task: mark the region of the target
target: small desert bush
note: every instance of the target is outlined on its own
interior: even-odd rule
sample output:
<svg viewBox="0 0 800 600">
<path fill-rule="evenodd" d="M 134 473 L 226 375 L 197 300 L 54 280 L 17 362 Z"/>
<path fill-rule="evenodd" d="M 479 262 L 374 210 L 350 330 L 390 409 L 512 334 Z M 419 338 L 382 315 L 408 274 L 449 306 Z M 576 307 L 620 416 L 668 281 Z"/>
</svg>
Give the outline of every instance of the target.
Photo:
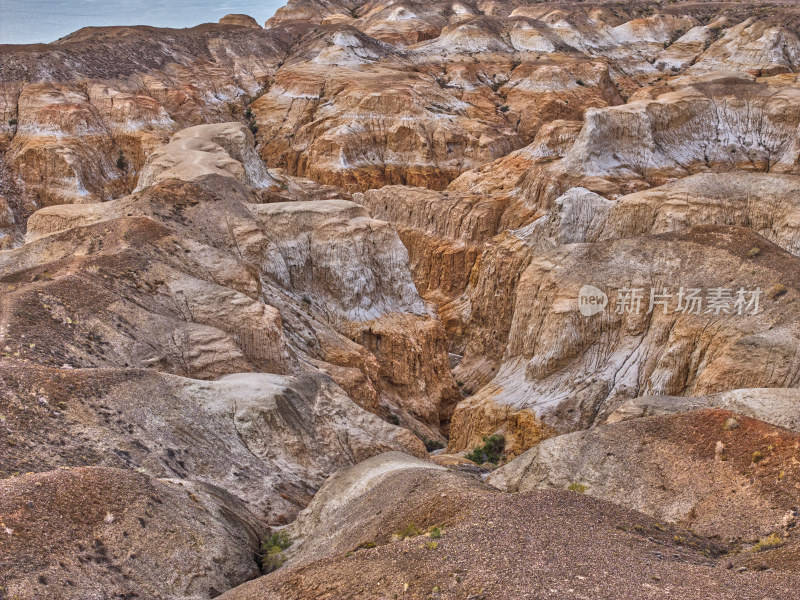
<svg viewBox="0 0 800 600">
<path fill-rule="evenodd" d="M 262 542 L 261 549 L 261 558 L 262 568 L 265 573 L 269 573 L 276 570 L 282 566 L 285 560 L 282 552 L 291 546 L 292 542 L 286 532 L 275 532 Z"/>
<path fill-rule="evenodd" d="M 733 418 L 729 418 L 724 422 L 723 427 L 723 429 L 727 431 L 733 430 L 739 428 L 740 426 L 739 422 L 735 419 Z"/>
<path fill-rule="evenodd" d="M 409 524 L 400 529 L 395 535 L 395 537 L 402 541 L 408 538 L 416 537 L 422 535 L 422 531 L 413 523 L 409 523 Z"/>
<path fill-rule="evenodd" d="M 784 544 L 784 540 L 777 533 L 773 533 L 768 536 L 761 539 L 753 548 L 753 552 L 759 552 L 776 548 L 780 547 Z"/>
<path fill-rule="evenodd" d="M 356 548 L 356 551 L 364 549 L 371 549 L 376 547 L 377 545 L 375 542 L 371 541 L 367 541 L 362 543 Z"/>
<path fill-rule="evenodd" d="M 579 483 L 573 482 L 567 488 L 567 490 L 572 491 L 583 494 L 588 490 L 588 486 Z"/>
<path fill-rule="evenodd" d="M 466 458 L 478 464 L 490 463 L 497 464 L 504 458 L 505 442 L 504 436 L 499 434 L 483 437 L 483 445 L 475 448 L 465 456 Z"/>
<path fill-rule="evenodd" d="M 425 438 L 427 439 L 423 439 L 424 444 L 427 451 L 430 452 L 441 449 L 445 448 L 445 444 L 438 440 L 429 439 Z"/>
</svg>

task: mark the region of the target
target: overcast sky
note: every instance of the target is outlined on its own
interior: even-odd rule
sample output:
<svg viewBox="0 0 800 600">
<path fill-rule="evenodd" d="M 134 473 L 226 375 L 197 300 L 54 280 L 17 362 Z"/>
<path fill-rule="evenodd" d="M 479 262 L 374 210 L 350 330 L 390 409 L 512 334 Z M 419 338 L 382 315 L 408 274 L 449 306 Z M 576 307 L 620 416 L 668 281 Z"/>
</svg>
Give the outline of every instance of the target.
<svg viewBox="0 0 800 600">
<path fill-rule="evenodd" d="M 188 27 L 207 22 L 215 22 L 225 14 L 234 13 L 243 13 L 251 15 L 261 24 L 274 13 L 276 9 L 285 4 L 285 0 L 173 0 L 169 1 L 143 0 L 0 0 L 0 43 L 29 43 L 53 41 L 84 26 L 133 25 L 139 24 L 166 27 Z"/>
</svg>

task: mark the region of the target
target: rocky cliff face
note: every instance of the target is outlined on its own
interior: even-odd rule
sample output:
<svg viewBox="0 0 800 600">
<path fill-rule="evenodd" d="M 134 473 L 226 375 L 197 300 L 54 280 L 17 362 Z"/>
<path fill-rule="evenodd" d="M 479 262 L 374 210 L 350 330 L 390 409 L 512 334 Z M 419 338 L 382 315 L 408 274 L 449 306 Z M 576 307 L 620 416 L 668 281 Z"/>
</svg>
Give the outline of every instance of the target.
<svg viewBox="0 0 800 600">
<path fill-rule="evenodd" d="M 380 597 L 511 598 L 538 589 L 544 597 L 638 598 L 645 587 L 689 597 L 796 597 L 797 536 L 800 232 L 800 11 L 794 5 L 717 3 L 415 2 L 292 0 L 263 26 L 239 13 L 187 30 L 128 27 L 87 28 L 48 45 L 0 46 L 0 559 L 0 598 L 263 598 Z M 484 482 L 462 454 L 502 435 L 501 467 Z M 450 454 L 428 460 L 428 451 L 445 446 Z"/>
</svg>

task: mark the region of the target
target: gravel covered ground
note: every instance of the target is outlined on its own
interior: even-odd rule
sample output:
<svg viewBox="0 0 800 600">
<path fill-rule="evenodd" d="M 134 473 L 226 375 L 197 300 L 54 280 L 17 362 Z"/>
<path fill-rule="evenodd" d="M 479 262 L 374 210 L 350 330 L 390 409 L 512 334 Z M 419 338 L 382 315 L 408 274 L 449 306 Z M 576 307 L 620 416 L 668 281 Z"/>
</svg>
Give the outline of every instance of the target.
<svg viewBox="0 0 800 600">
<path fill-rule="evenodd" d="M 445 530 L 435 545 L 428 535 L 411 538 L 280 571 L 244 585 L 222 596 L 226 600 L 381 598 L 446 598 L 451 599 L 540 598 L 635 599 L 668 597 L 686 599 L 768 599 L 800 598 L 796 574 L 783 572 L 740 570 L 714 544 L 635 512 L 573 492 L 545 490 L 516 495 L 476 494 L 474 504 L 465 507 L 463 518 Z M 393 503 L 415 502 L 413 497 L 397 497 Z"/>
</svg>

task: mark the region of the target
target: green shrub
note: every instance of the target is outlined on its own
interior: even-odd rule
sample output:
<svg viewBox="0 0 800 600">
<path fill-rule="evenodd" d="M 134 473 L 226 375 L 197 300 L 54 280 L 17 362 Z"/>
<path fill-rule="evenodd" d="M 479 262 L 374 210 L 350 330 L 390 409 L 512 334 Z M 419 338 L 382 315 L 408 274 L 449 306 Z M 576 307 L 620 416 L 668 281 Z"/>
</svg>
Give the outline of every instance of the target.
<svg viewBox="0 0 800 600">
<path fill-rule="evenodd" d="M 123 150 L 119 150 L 119 153 L 116 162 L 116 167 L 121 170 L 125 170 L 127 167 L 127 163 L 122 151 Z"/>
<path fill-rule="evenodd" d="M 579 483 L 573 482 L 567 488 L 567 490 L 577 492 L 582 494 L 586 492 L 588 490 L 588 486 Z"/>
<path fill-rule="evenodd" d="M 285 563 L 285 559 L 282 552 L 293 545 L 286 532 L 280 531 L 273 534 L 261 543 L 261 557 L 262 569 L 266 574 L 276 570 Z"/>
<path fill-rule="evenodd" d="M 401 529 L 394 535 L 400 540 L 404 540 L 408 538 L 415 537 L 422 535 L 422 531 L 413 523 L 410 523 Z"/>
<path fill-rule="evenodd" d="M 430 538 L 436 540 L 436 539 L 440 539 L 442 536 L 441 528 L 438 526 L 434 526 L 429 529 L 429 534 Z"/>
<path fill-rule="evenodd" d="M 484 444 L 475 448 L 465 456 L 466 458 L 478 464 L 490 463 L 497 464 L 504 458 L 505 440 L 504 436 L 500 434 L 492 434 L 494 435 L 482 437 Z"/>
<path fill-rule="evenodd" d="M 445 448 L 446 444 L 438 440 L 430 439 L 423 439 L 423 442 L 427 451 L 430 452 L 441 449 Z"/>
<path fill-rule="evenodd" d="M 15 118 L 11 118 L 8 122 L 9 126 L 15 126 L 17 123 L 17 119 Z"/>
<path fill-rule="evenodd" d="M 367 541 L 362 543 L 354 550 L 357 551 L 364 549 L 369 549 L 374 548 L 378 545 L 375 542 L 371 541 Z"/>
</svg>

